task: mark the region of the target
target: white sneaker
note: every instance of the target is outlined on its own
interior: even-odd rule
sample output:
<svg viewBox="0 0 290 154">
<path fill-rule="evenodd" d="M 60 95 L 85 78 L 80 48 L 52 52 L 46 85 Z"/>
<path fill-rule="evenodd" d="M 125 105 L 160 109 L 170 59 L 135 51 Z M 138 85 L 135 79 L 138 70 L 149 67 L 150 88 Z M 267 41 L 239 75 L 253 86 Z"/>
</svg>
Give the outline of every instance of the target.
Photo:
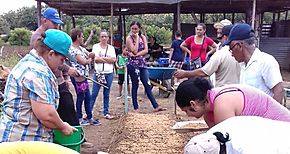
<svg viewBox="0 0 290 154">
<path fill-rule="evenodd" d="M 129 99 L 131 99 L 131 96 L 126 97 Z"/>
</svg>

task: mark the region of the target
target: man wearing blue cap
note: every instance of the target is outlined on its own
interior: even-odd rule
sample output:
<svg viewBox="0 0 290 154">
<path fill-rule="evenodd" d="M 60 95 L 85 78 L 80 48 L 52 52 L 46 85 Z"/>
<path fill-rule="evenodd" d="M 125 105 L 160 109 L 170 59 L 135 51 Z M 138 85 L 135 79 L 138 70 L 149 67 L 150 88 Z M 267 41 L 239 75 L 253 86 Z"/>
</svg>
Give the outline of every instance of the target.
<svg viewBox="0 0 290 154">
<path fill-rule="evenodd" d="M 65 135 L 71 135 L 76 129 L 65 122 L 61 120 L 56 110 L 58 103 L 59 95 L 57 85 L 57 79 L 53 72 L 58 69 L 59 66 L 63 64 L 65 60 L 72 42 L 71 38 L 65 33 L 61 31 L 53 29 L 48 30 L 37 39 L 32 50 L 20 61 L 15 66 L 8 77 L 5 93 L 3 104 L 3 110 L 0 122 L 0 142 L 25 141 L 39 141 L 52 142 L 53 137 L 52 134 L 52 129 L 60 130 Z"/>
<path fill-rule="evenodd" d="M 229 45 L 230 52 L 232 52 L 232 56 L 241 64 L 241 68 L 240 83 L 243 84 L 250 85 L 259 89 L 271 96 L 276 100 L 281 103 L 283 99 L 284 93 L 282 76 L 281 76 L 279 64 L 273 56 L 259 50 L 256 46 L 256 40 L 254 32 L 248 24 L 236 24 L 232 29 L 227 40 L 222 45 Z"/>
<path fill-rule="evenodd" d="M 217 51 L 203 67 L 192 71 L 188 71 L 180 70 L 176 71 L 175 76 L 177 78 L 185 78 L 202 77 L 206 77 L 211 75 L 215 72 L 215 87 L 218 87 L 229 84 L 238 84 L 239 82 L 240 71 L 240 67 L 236 60 L 232 57 L 228 46 L 225 46 L 220 49 L 217 50 Z M 222 28 L 221 34 L 218 38 L 223 42 L 227 39 L 231 29 L 232 29 L 233 25 L 227 25 Z"/>
<path fill-rule="evenodd" d="M 42 14 L 41 25 L 33 34 L 31 37 L 30 43 L 30 47 L 31 49 L 33 48 L 33 44 L 42 33 L 49 29 L 57 29 L 58 27 L 58 25 L 62 25 L 64 24 L 63 21 L 60 20 L 59 14 L 57 10 L 53 8 L 47 8 Z"/>
</svg>

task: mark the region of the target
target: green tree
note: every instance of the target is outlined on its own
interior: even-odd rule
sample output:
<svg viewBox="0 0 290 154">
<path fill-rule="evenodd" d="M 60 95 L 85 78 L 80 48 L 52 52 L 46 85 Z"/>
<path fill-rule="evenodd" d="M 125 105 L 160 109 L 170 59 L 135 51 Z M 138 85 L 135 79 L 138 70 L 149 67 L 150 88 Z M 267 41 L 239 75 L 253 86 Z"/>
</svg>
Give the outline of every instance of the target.
<svg viewBox="0 0 290 154">
<path fill-rule="evenodd" d="M 4 18 L 0 17 L 0 34 L 8 34 L 10 30 L 10 27 L 8 23 Z"/>
<path fill-rule="evenodd" d="M 25 28 L 16 28 L 13 30 L 11 30 L 9 40 L 8 38 L 8 42 L 12 45 L 27 46 L 28 46 L 30 41 L 31 35 L 32 35 L 30 31 Z"/>
<path fill-rule="evenodd" d="M 36 30 L 38 26 L 37 21 L 37 10 L 35 6 L 31 6 L 33 7 L 24 7 L 17 10 L 18 20 L 18 25 L 15 25 L 15 27 L 19 28 L 24 27 L 30 30 Z"/>
</svg>

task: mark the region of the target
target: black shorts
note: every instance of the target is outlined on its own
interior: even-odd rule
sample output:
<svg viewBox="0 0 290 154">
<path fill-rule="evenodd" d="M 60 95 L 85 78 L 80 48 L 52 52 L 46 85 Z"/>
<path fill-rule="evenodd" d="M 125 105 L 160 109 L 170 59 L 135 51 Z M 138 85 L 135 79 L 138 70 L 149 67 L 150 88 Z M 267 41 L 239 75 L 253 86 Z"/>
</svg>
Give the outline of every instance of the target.
<svg viewBox="0 0 290 154">
<path fill-rule="evenodd" d="M 124 83 L 124 74 L 118 74 L 118 84 L 121 85 Z M 127 84 L 129 84 L 129 75 L 127 75 Z"/>
</svg>

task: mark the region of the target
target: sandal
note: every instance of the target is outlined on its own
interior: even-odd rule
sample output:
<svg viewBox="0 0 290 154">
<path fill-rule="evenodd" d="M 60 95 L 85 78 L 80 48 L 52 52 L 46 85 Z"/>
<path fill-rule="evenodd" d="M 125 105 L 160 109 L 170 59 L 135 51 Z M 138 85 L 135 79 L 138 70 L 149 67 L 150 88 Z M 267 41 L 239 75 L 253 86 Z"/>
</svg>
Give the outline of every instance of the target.
<svg viewBox="0 0 290 154">
<path fill-rule="evenodd" d="M 156 107 L 153 111 L 153 112 L 166 111 L 168 109 L 159 107 L 157 109 Z"/>
<path fill-rule="evenodd" d="M 104 117 L 109 120 L 113 119 L 115 117 L 110 115 L 111 114 L 106 114 Z"/>
</svg>

